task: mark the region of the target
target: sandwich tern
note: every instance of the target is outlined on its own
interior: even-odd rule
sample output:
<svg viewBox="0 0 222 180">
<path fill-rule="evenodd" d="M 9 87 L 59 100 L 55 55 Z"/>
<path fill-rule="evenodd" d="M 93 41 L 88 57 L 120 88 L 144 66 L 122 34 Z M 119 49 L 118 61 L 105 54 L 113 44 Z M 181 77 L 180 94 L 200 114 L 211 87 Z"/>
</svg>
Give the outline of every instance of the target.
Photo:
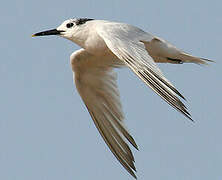
<svg viewBox="0 0 222 180">
<path fill-rule="evenodd" d="M 206 64 L 210 60 L 193 56 L 180 50 L 166 41 L 156 36 L 154 36 L 134 26 L 123 23 L 113 22 L 102 20 L 97 20 L 85 18 L 75 18 L 64 21 L 60 26 L 55 29 L 44 31 L 31 35 L 36 36 L 57 35 L 72 41 L 82 48 L 72 53 L 70 57 L 70 61 L 74 80 L 76 87 L 90 114 L 96 126 L 104 140 L 112 152 L 126 170 L 136 179 L 135 171 L 136 172 L 134 157 L 128 145 L 127 141 L 138 150 L 138 147 L 133 138 L 127 130 L 123 120 L 124 120 L 117 83 L 117 76 L 112 68 L 124 67 L 128 67 L 147 85 L 164 100 L 170 105 L 192 121 L 192 119 L 186 107 L 179 98 L 185 99 L 173 85 L 166 79 L 156 63 L 169 63 L 178 64 L 187 63 Z"/>
</svg>

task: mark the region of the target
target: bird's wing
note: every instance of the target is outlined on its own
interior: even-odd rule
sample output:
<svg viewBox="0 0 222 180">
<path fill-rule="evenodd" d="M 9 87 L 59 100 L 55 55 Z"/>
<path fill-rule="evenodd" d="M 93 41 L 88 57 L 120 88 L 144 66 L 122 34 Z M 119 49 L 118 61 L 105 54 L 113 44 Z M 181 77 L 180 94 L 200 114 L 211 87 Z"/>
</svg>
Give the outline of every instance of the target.
<svg viewBox="0 0 222 180">
<path fill-rule="evenodd" d="M 134 140 L 125 127 L 123 121 L 124 118 L 120 101 L 120 97 L 116 81 L 117 77 L 116 73 L 112 69 L 105 59 L 99 59 L 82 49 L 73 54 L 71 57 L 71 62 L 72 68 L 74 72 L 74 78 L 77 89 L 89 112 L 96 126 L 104 140 L 112 152 L 122 165 L 132 176 L 136 178 L 134 171 L 136 171 L 134 164 L 134 158 L 132 153 L 126 141 L 127 139 L 137 150 L 138 148 Z"/>
<path fill-rule="evenodd" d="M 153 90 L 162 98 L 169 104 L 187 117 L 191 120 L 191 116 L 187 110 L 185 106 L 180 100 L 178 96 L 184 99 L 184 98 L 176 89 L 165 77 L 152 58 L 147 52 L 144 45 L 143 41 L 145 40 L 150 41 L 153 37 L 153 36 L 133 26 L 125 24 L 119 23 L 114 23 L 106 23 L 102 25 L 96 27 L 97 32 L 100 36 L 105 42 L 109 49 L 121 60 L 125 62 L 138 77 L 142 80 Z"/>
</svg>

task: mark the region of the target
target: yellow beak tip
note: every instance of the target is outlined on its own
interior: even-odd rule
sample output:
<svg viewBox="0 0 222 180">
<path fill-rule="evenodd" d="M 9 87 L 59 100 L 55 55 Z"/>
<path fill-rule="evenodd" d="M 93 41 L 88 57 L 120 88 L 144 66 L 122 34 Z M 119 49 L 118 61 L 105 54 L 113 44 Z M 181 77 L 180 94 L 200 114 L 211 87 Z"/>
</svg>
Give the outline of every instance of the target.
<svg viewBox="0 0 222 180">
<path fill-rule="evenodd" d="M 33 34 L 32 37 L 35 37 L 37 35 Z"/>
</svg>

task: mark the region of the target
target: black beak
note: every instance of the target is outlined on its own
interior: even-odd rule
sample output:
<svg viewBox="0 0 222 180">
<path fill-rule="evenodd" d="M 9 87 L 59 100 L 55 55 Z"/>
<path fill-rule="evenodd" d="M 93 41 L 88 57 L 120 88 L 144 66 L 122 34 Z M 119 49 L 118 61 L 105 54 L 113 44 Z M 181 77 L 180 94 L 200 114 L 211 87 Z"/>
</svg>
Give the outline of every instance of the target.
<svg viewBox="0 0 222 180">
<path fill-rule="evenodd" d="M 56 29 L 51 29 L 53 30 L 49 30 L 37 33 L 33 34 L 32 37 L 39 36 L 55 35 L 59 35 L 62 34 L 60 33 L 65 31 L 61 31 L 60 31 Z"/>
</svg>

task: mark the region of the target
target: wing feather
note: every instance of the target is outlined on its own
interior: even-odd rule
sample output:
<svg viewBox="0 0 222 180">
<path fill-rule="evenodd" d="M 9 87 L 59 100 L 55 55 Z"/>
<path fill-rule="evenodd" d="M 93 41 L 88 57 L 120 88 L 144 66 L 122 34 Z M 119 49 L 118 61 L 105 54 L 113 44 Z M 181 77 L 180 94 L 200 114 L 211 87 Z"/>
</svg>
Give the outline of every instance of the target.
<svg viewBox="0 0 222 180">
<path fill-rule="evenodd" d="M 117 77 L 116 73 L 112 71 L 112 67 L 107 59 L 100 59 L 86 52 L 86 51 L 82 49 L 76 52 L 76 55 L 72 56 L 71 57 L 72 68 L 75 74 L 75 82 L 77 89 L 89 112 L 96 126 L 104 140 L 112 152 L 122 165 L 132 176 L 136 178 L 135 172 L 136 170 L 134 163 L 134 158 L 132 153 L 126 141 L 127 139 L 135 148 L 139 149 L 138 148 L 134 140 L 127 130 L 123 121 L 124 118 L 120 101 L 120 97 L 116 81 Z"/>
<path fill-rule="evenodd" d="M 116 143 L 115 141 L 113 142 L 112 136 L 108 133 L 107 128 L 103 125 L 102 125 L 98 122 L 102 122 L 103 121 L 98 121 L 95 117 L 94 112 L 93 114 L 90 110 L 89 112 L 92 118 L 93 119 L 96 126 L 104 140 L 110 149 L 111 151 L 114 155 L 119 161 L 122 165 L 133 177 L 137 179 L 136 175 L 135 174 L 128 164 L 123 159 L 120 154 L 116 149 L 115 147 Z"/>
<path fill-rule="evenodd" d="M 185 106 L 178 97 L 185 99 L 176 89 L 165 77 L 152 58 L 148 53 L 142 41 L 146 38 L 149 40 L 153 38 L 151 35 L 133 26 L 125 24 L 117 25 L 107 23 L 102 26 L 98 26 L 97 29 L 98 34 L 102 37 L 109 49 L 121 60 L 125 62 L 132 71 L 163 99 L 170 105 L 187 117 L 188 119 L 192 120 L 191 116 L 187 110 Z"/>
</svg>

